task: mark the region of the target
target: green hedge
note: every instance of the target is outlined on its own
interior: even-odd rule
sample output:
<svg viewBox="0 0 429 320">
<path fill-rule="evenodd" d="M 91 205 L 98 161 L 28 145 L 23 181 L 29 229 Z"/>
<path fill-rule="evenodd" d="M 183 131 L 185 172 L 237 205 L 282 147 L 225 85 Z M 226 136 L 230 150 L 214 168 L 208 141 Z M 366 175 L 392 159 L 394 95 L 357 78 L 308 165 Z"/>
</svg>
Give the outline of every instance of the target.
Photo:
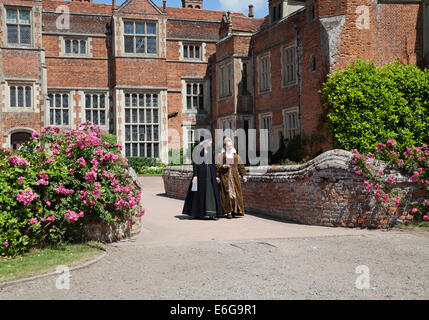
<svg viewBox="0 0 429 320">
<path fill-rule="evenodd" d="M 112 134 L 104 134 L 102 138 L 102 142 L 108 142 L 111 146 L 115 146 L 117 143 L 117 136 Z"/>
<path fill-rule="evenodd" d="M 163 174 L 164 169 L 165 165 L 161 163 L 158 159 L 154 158 L 131 157 L 128 158 L 128 163 L 135 171 L 138 175 L 158 175 Z"/>
<path fill-rule="evenodd" d="M 412 146 L 421 145 L 428 142 L 429 122 L 429 73 L 427 69 L 422 70 L 413 65 L 404 65 L 397 61 L 378 68 L 373 61 L 366 62 L 359 59 L 353 63 L 349 64 L 346 69 L 338 71 L 328 76 L 327 82 L 323 84 L 321 92 L 326 103 L 327 108 L 328 128 L 333 138 L 333 147 L 349 150 L 355 148 L 363 152 L 369 152 L 377 146 L 378 142 L 394 139 L 402 149 Z"/>
</svg>

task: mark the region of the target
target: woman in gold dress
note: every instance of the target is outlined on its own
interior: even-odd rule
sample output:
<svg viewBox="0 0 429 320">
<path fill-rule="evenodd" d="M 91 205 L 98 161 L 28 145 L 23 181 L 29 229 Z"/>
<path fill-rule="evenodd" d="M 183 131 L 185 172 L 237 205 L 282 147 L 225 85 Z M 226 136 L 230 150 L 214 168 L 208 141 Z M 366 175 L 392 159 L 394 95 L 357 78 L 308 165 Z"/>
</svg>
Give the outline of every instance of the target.
<svg viewBox="0 0 429 320">
<path fill-rule="evenodd" d="M 238 216 L 244 216 L 245 212 L 240 179 L 240 175 L 243 179 L 246 184 L 247 179 L 245 167 L 240 157 L 237 153 L 230 138 L 225 138 L 224 143 L 224 152 L 223 152 L 217 156 L 216 166 L 219 177 L 221 181 L 219 187 L 221 202 L 223 211 L 229 219 Z"/>
</svg>

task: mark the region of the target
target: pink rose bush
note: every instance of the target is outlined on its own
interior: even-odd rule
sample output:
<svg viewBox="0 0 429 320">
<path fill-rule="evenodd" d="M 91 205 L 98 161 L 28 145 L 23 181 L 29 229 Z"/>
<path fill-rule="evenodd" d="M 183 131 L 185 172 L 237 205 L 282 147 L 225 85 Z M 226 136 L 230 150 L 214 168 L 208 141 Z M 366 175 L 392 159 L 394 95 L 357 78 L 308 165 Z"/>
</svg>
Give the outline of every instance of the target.
<svg viewBox="0 0 429 320">
<path fill-rule="evenodd" d="M 429 209 L 429 146 L 425 145 L 418 147 L 411 147 L 404 150 L 400 150 L 397 143 L 391 139 L 386 144 L 382 143 L 378 144 L 374 153 L 369 153 L 366 155 L 360 154 L 357 149 L 350 150 L 353 154 L 352 166 L 356 175 L 364 176 L 363 188 L 369 192 L 373 192 L 376 198 L 386 202 L 390 200 L 397 206 L 403 205 L 408 210 L 410 215 L 413 215 L 415 221 L 428 221 Z M 395 187 L 396 180 L 394 175 L 388 173 L 391 171 L 398 171 L 409 177 L 410 181 L 425 190 L 425 199 L 410 203 L 409 200 L 399 196 L 398 190 Z M 384 169 L 379 169 L 382 160 Z"/>
<path fill-rule="evenodd" d="M 63 132 L 56 126 L 48 126 L 40 132 L 33 133 L 31 139 L 18 151 L 0 149 L 0 220 L 0 255 L 13 256 L 22 252 L 33 246 L 41 246 L 76 240 L 76 236 L 89 223 L 99 223 L 110 224 L 144 214 L 144 209 L 140 208 L 141 198 L 140 190 L 129 174 L 125 162 L 121 155 L 121 146 L 103 142 L 99 127 L 86 122 L 78 128 Z"/>
</svg>

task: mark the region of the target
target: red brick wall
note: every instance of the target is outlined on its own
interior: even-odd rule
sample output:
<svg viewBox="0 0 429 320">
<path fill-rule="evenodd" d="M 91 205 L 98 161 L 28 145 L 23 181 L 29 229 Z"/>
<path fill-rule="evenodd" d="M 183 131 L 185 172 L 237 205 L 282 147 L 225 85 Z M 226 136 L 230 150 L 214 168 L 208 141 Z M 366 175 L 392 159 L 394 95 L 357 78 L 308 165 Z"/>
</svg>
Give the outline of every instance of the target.
<svg viewBox="0 0 429 320">
<path fill-rule="evenodd" d="M 245 207 L 247 212 L 280 218 L 286 221 L 314 225 L 337 227 L 389 228 L 396 224 L 397 219 L 406 220 L 412 218 L 408 213 L 411 208 L 396 207 L 394 201 L 384 202 L 378 199 L 371 193 L 364 191 L 362 178 L 358 176 L 350 169 L 351 153 L 340 150 L 332 150 L 301 166 L 267 167 L 267 173 L 262 175 L 250 174 L 247 184 L 242 184 Z M 169 196 L 184 200 L 192 175 L 192 166 L 184 167 L 168 167 L 163 176 L 165 192 Z M 398 174 L 399 184 L 393 187 L 401 187 L 400 194 L 410 199 L 416 199 L 424 196 L 424 190 L 414 187 L 408 178 L 402 177 Z"/>
<path fill-rule="evenodd" d="M 375 60 L 378 65 L 382 65 L 391 61 L 397 59 L 406 64 L 422 64 L 423 44 L 423 18 L 422 5 L 410 3 L 408 4 L 402 3 L 378 4 L 371 0 L 353 1 L 347 1 L 346 20 L 342 33 L 340 49 L 337 60 L 333 67 L 333 70 L 344 68 L 348 62 L 352 61 L 358 56 L 366 60 L 371 59 Z M 357 28 L 356 23 L 359 19 L 361 12 L 357 12 L 358 6 L 367 6 L 369 10 L 369 29 L 361 29 Z M 325 4 L 319 8 L 321 15 L 325 13 Z"/>
</svg>

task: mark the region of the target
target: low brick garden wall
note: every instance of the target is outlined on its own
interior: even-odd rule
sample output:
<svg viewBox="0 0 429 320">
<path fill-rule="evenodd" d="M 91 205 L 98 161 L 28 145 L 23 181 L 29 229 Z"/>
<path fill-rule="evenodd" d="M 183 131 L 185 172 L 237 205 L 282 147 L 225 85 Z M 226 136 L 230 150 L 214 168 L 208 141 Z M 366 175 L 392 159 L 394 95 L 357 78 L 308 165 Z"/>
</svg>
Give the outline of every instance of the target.
<svg viewBox="0 0 429 320">
<path fill-rule="evenodd" d="M 107 225 L 96 223 L 90 224 L 84 227 L 84 235 L 85 239 L 99 241 L 101 242 L 110 243 L 130 238 L 140 233 L 141 231 L 141 218 L 135 217 L 131 217 L 123 222 L 111 225 Z"/>
<path fill-rule="evenodd" d="M 342 150 L 331 150 L 304 164 L 291 166 L 277 166 L 263 167 L 264 174 L 252 173 L 253 169 L 247 168 L 249 175 L 248 183 L 243 184 L 243 196 L 247 212 L 279 218 L 288 221 L 312 225 L 373 228 L 389 228 L 397 223 L 413 219 L 408 213 L 411 208 L 397 207 L 393 200 L 386 202 L 376 198 L 373 193 L 364 190 L 363 183 L 364 179 L 353 172 L 351 162 L 353 157 L 352 153 Z M 167 195 L 175 198 L 184 199 L 192 176 L 192 166 L 181 166 L 179 167 L 167 167 L 163 176 L 165 191 Z M 395 177 L 396 183 L 393 187 L 399 187 L 401 195 L 414 199 L 423 197 L 424 193 L 423 189 L 416 188 L 408 177 L 401 176 L 399 172 L 391 172 Z"/>
<path fill-rule="evenodd" d="M 133 237 L 141 232 L 142 226 L 142 217 L 130 216 L 122 222 L 110 225 L 100 224 L 102 223 L 91 223 L 85 226 L 83 236 L 85 239 L 99 241 L 103 242 L 110 243 L 122 240 Z M 139 187 L 141 189 L 142 187 L 139 182 L 136 173 L 130 166 L 128 169 L 129 173 L 133 180 Z"/>
</svg>

